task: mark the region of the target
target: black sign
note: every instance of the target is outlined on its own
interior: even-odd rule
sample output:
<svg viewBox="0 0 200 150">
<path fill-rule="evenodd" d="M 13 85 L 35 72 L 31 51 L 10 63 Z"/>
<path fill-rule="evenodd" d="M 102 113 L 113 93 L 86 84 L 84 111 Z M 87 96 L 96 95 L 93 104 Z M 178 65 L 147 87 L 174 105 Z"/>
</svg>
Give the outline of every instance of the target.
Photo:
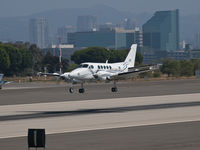
<svg viewBox="0 0 200 150">
<path fill-rule="evenodd" d="M 45 148 L 45 129 L 28 129 L 28 147 L 31 148 L 31 147 L 34 148 L 32 147 L 37 148 Z"/>
</svg>

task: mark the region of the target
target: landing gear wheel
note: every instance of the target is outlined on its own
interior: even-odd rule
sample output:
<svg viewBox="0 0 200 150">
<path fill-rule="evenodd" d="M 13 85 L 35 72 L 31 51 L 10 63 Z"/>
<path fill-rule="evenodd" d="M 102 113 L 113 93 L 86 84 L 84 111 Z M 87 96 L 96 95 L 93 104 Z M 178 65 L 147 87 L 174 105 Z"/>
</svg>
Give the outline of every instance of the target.
<svg viewBox="0 0 200 150">
<path fill-rule="evenodd" d="M 114 88 L 111 88 L 112 93 L 113 92 L 117 92 L 118 91 L 117 87 L 112 87 Z"/>
<path fill-rule="evenodd" d="M 85 92 L 84 88 L 80 88 L 79 91 L 79 93 L 84 93 Z"/>
<path fill-rule="evenodd" d="M 74 92 L 74 89 L 73 88 L 69 88 L 69 92 L 72 93 Z"/>
</svg>

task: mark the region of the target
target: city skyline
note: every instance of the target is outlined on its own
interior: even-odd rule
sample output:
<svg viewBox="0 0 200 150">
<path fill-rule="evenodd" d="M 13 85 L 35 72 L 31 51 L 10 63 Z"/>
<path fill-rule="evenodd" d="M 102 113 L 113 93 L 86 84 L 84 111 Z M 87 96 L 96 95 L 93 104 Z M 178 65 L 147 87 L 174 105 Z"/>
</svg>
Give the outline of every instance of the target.
<svg viewBox="0 0 200 150">
<path fill-rule="evenodd" d="M 166 9 L 170 10 L 175 9 L 179 9 L 181 10 L 183 14 L 187 15 L 188 14 L 199 14 L 199 7 L 200 1 L 196 0 L 182 0 L 181 2 L 178 0 L 170 0 L 166 1 L 158 0 L 153 0 L 149 1 L 143 0 L 126 0 L 122 2 L 121 0 L 101 0 L 101 3 L 97 0 L 87 0 L 83 1 L 79 0 L 68 1 L 62 0 L 54 1 L 56 0 L 42 0 L 44 1 L 36 0 L 32 1 L 22 0 L 15 1 L 11 0 L 0 0 L 1 3 L 0 8 L 0 17 L 6 17 L 23 16 L 30 15 L 36 13 L 42 12 L 48 10 L 62 9 L 69 8 L 79 8 L 83 7 L 85 8 L 90 7 L 101 4 L 110 6 L 121 11 L 125 11 L 137 13 L 147 12 L 150 13 L 161 10 Z M 8 10 L 9 7 L 9 12 Z"/>
</svg>

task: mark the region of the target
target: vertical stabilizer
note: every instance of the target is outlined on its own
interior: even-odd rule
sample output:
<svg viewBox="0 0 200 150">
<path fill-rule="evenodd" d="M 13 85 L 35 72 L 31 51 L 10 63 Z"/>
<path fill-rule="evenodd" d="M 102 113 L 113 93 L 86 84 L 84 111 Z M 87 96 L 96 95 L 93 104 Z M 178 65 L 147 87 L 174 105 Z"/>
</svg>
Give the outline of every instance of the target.
<svg viewBox="0 0 200 150">
<path fill-rule="evenodd" d="M 135 66 L 135 60 L 136 56 L 137 44 L 133 44 L 131 47 L 131 48 L 125 60 L 125 63 L 127 63 L 128 68 L 131 68 Z"/>
</svg>

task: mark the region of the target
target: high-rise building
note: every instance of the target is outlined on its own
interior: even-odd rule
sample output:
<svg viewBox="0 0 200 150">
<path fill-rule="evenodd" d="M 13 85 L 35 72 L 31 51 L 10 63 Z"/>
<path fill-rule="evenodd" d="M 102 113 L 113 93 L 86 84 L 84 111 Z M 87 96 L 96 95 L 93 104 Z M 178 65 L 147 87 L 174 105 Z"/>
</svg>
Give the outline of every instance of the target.
<svg viewBox="0 0 200 150">
<path fill-rule="evenodd" d="M 152 18 L 147 21 L 143 26 L 143 45 L 148 48 L 152 50 L 172 51 L 178 50 L 179 48 L 179 11 L 177 8 L 176 10 L 166 11 L 157 11 Z"/>
<path fill-rule="evenodd" d="M 134 37 L 135 41 L 133 42 L 137 44 L 139 49 L 142 47 L 143 47 L 143 35 L 142 31 L 138 28 L 140 27 L 136 27 L 135 30 L 135 39 Z"/>
<path fill-rule="evenodd" d="M 194 45 L 194 48 L 199 49 L 200 47 L 200 32 L 198 33 L 196 33 L 195 36 L 194 43 L 195 41 Z"/>
<path fill-rule="evenodd" d="M 78 16 L 77 21 L 77 31 L 80 32 L 95 31 L 97 30 L 97 17 L 93 16 L 89 16 L 90 15 L 86 16 Z"/>
<path fill-rule="evenodd" d="M 141 35 L 140 37 L 137 30 L 137 36 L 135 30 L 125 30 L 122 28 L 116 28 L 114 29 L 107 30 L 103 29 L 98 31 L 80 32 L 70 33 L 68 35 L 68 39 L 69 43 L 75 45 L 75 47 L 86 47 L 97 46 L 102 47 L 115 49 L 119 49 L 130 48 L 133 43 L 135 43 L 140 44 L 136 42 L 139 41 L 141 44 Z"/>
<path fill-rule="evenodd" d="M 116 28 L 116 25 L 110 22 L 106 22 L 106 23 L 99 25 L 99 30 L 104 31 L 102 30 L 107 31 L 105 30 L 110 31 Z"/>
<path fill-rule="evenodd" d="M 126 30 L 131 30 L 135 29 L 135 20 L 127 18 L 126 17 L 122 23 L 122 27 Z"/>
<path fill-rule="evenodd" d="M 74 32 L 74 28 L 71 26 L 64 26 L 57 29 L 57 36 L 59 40 L 60 38 L 60 42 L 63 44 L 64 44 L 68 43 L 67 34 L 70 33 Z"/>
<path fill-rule="evenodd" d="M 37 18 L 31 19 L 29 23 L 30 23 L 29 26 L 29 38 L 31 39 L 29 39 L 31 43 L 37 44 L 38 47 L 42 48 L 46 48 L 48 45 L 48 25 L 47 20 L 43 17 L 39 18 Z"/>
</svg>

